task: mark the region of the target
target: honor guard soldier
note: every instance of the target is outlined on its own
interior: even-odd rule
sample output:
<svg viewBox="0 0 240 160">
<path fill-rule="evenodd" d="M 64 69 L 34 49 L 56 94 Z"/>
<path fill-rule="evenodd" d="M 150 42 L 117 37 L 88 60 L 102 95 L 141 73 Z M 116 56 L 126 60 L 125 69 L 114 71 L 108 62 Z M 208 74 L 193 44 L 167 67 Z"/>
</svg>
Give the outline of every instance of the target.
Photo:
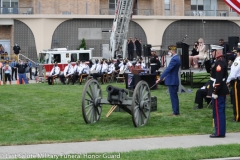
<svg viewBox="0 0 240 160">
<path fill-rule="evenodd" d="M 48 77 L 48 83 L 49 85 L 53 85 L 54 83 L 54 79 L 59 77 L 60 72 L 60 68 L 58 67 L 57 62 L 55 62 L 53 67 L 51 71 L 49 76 Z"/>
<path fill-rule="evenodd" d="M 157 57 L 155 49 L 151 49 L 151 53 L 152 57 L 151 56 L 150 60 L 151 74 L 156 74 L 156 71 L 160 68 L 159 64 L 160 62 L 158 56 Z"/>
<path fill-rule="evenodd" d="M 231 84 L 233 92 L 233 111 L 234 117 L 233 121 L 236 122 L 240 122 L 240 108 L 239 104 L 240 94 L 239 95 L 240 87 L 240 48 L 238 48 L 236 49 L 237 53 L 237 56 L 233 63 L 231 67 L 231 71 L 229 76 L 228 77 L 227 81 L 227 85 Z"/>
<path fill-rule="evenodd" d="M 211 79 L 211 85 L 210 85 L 212 93 L 212 97 L 213 115 L 215 131 L 216 132 L 212 134 L 211 133 L 210 138 L 221 138 L 225 137 L 226 129 L 226 117 L 225 113 L 226 95 L 230 93 L 229 92 L 226 82 L 228 74 L 227 65 L 227 63 L 222 53 L 222 51 L 223 47 L 214 45 L 211 45 L 212 51 L 212 55 L 216 58 L 216 62 L 215 63 L 212 67 L 210 81 Z"/>
</svg>

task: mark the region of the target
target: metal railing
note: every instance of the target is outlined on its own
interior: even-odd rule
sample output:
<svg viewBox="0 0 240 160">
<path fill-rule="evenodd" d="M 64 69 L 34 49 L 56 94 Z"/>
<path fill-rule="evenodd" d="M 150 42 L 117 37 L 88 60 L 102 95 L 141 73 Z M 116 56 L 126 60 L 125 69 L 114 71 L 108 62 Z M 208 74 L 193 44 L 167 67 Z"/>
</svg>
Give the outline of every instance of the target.
<svg viewBox="0 0 240 160">
<path fill-rule="evenodd" d="M 133 11 L 133 15 L 145 15 L 147 16 L 155 14 L 153 13 L 155 12 L 151 9 L 134 9 Z M 101 8 L 100 11 L 100 15 L 115 15 L 115 9 L 103 8 Z"/>
<path fill-rule="evenodd" d="M 227 10 L 197 10 L 199 11 L 195 10 L 185 10 L 184 16 L 219 16 L 226 17 L 230 16 L 229 13 L 229 11 Z"/>
<path fill-rule="evenodd" d="M 18 7 L 14 8 L 8 7 L 0 7 L 0 14 L 33 14 L 33 8 L 31 7 Z"/>
</svg>

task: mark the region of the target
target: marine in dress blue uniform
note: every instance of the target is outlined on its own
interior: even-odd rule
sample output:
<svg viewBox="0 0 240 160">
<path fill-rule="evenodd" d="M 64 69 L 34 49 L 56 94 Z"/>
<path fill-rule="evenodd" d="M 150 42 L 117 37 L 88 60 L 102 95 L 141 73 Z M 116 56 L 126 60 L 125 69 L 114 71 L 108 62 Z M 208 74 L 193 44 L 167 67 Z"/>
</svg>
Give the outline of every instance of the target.
<svg viewBox="0 0 240 160">
<path fill-rule="evenodd" d="M 229 92 L 226 82 L 228 74 L 227 65 L 227 63 L 224 57 L 223 58 L 222 49 L 224 47 L 219 46 L 211 45 L 212 50 L 213 49 L 217 51 L 213 51 L 212 55 L 216 57 L 216 61 L 214 66 L 212 67 L 210 80 L 211 80 L 212 99 L 213 113 L 214 124 L 215 132 L 209 136 L 211 137 L 209 138 L 221 138 L 225 137 L 226 131 L 226 117 L 225 113 L 226 95 L 230 93 Z"/>
<path fill-rule="evenodd" d="M 160 79 L 155 83 L 161 82 L 159 81 L 165 80 L 165 85 L 167 85 L 169 89 L 170 97 L 172 105 L 173 114 L 171 115 L 175 116 L 180 114 L 179 107 L 179 101 L 177 92 L 178 92 L 179 83 L 179 79 L 178 74 L 179 68 L 181 65 L 179 57 L 176 53 L 176 51 L 177 47 L 173 45 L 168 47 L 169 50 L 168 55 L 172 57 L 168 66 L 160 77 Z"/>
</svg>

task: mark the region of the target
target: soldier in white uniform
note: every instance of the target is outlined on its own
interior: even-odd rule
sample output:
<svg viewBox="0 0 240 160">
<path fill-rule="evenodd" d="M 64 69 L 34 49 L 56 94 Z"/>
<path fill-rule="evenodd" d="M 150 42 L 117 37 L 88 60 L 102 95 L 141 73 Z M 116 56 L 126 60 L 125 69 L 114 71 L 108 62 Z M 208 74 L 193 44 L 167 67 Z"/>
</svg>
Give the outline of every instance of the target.
<svg viewBox="0 0 240 160">
<path fill-rule="evenodd" d="M 54 79 L 59 77 L 60 72 L 60 68 L 58 66 L 57 62 L 55 62 L 53 67 L 48 77 L 48 83 L 49 85 L 53 85 L 54 83 Z"/>
<path fill-rule="evenodd" d="M 231 83 L 233 94 L 232 98 L 233 106 L 233 111 L 234 117 L 233 121 L 236 122 L 240 122 L 240 105 L 239 103 L 240 95 L 239 91 L 240 93 L 240 48 L 237 48 L 237 56 L 233 63 L 231 67 L 231 71 L 229 76 L 228 77 L 227 81 L 228 87 Z"/>
<path fill-rule="evenodd" d="M 69 81 L 69 78 L 72 78 L 74 72 L 73 67 L 71 64 L 70 60 L 66 61 L 68 62 L 68 65 L 65 67 L 64 72 L 61 76 L 60 74 L 60 79 L 63 84 L 65 85 L 66 83 L 65 84 L 65 79 L 68 79 Z"/>
</svg>

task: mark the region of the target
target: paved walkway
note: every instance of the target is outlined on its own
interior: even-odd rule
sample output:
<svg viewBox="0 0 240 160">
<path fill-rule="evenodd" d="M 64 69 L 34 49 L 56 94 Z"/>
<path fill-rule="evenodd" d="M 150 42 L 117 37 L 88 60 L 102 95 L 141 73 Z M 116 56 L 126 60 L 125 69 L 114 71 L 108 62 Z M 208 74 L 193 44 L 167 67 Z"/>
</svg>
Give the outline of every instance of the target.
<svg viewBox="0 0 240 160">
<path fill-rule="evenodd" d="M 0 159 L 13 158 L 24 158 L 24 156 L 28 156 L 29 158 L 34 157 L 48 157 L 54 155 L 64 155 L 73 154 L 82 155 L 95 152 L 99 153 L 114 152 L 122 152 L 142 150 L 164 149 L 169 148 L 187 148 L 201 146 L 210 146 L 226 144 L 240 144 L 240 133 L 227 133 L 227 136 L 224 138 L 209 138 L 209 135 L 199 135 L 181 136 L 169 137 L 149 138 L 137 139 L 121 140 L 99 141 L 84 142 L 64 143 L 44 144 L 30 145 L 8 146 L 0 146 Z M 240 157 L 236 158 L 240 160 Z"/>
</svg>

